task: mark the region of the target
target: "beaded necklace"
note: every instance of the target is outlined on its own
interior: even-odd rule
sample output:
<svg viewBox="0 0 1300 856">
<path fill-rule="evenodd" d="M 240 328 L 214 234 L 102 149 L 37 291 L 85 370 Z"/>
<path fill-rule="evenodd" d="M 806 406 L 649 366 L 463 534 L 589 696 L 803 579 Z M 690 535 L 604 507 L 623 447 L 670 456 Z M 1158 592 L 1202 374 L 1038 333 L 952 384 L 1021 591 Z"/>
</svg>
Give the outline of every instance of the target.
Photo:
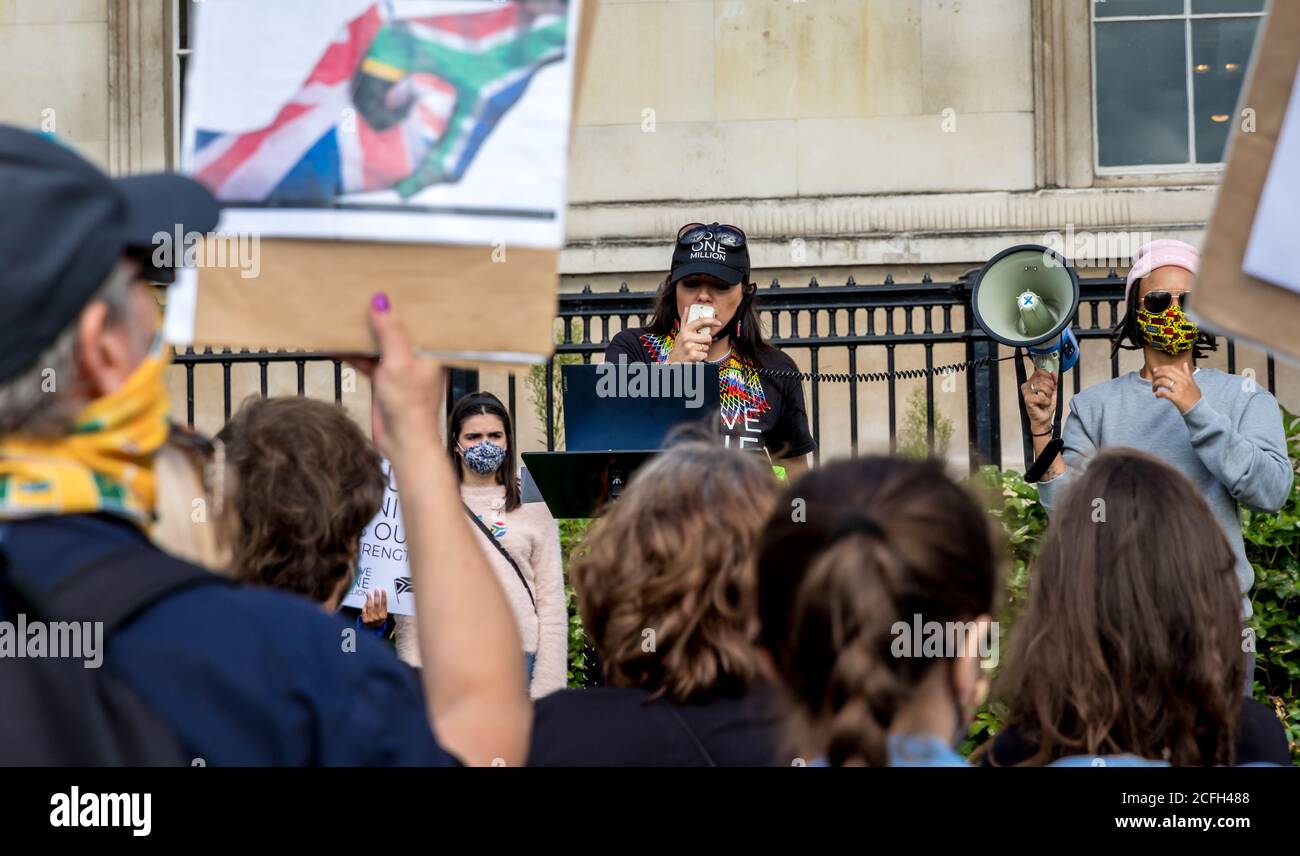
<svg viewBox="0 0 1300 856">
<path fill-rule="evenodd" d="M 769 407 L 759 375 L 751 361 L 742 358 L 733 351 L 719 363 L 720 401 L 721 415 L 726 422 L 733 424 L 747 410 L 759 414 L 767 412 Z M 674 339 L 673 333 L 663 335 L 644 332 L 639 338 L 655 363 L 665 363 L 672 350 Z"/>
</svg>

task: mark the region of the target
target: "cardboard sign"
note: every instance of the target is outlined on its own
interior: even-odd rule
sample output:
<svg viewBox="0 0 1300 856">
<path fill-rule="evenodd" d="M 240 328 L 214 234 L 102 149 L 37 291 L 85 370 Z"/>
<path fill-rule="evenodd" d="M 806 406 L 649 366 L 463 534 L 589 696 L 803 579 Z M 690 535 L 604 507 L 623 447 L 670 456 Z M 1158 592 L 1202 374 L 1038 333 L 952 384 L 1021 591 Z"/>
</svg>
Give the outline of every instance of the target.
<svg viewBox="0 0 1300 856">
<path fill-rule="evenodd" d="M 407 322 L 418 347 L 457 362 L 535 362 L 551 352 L 559 249 L 563 243 L 568 148 L 583 44 L 589 37 L 596 3 L 583 0 L 227 0 L 201 6 L 195 24 L 194 52 L 188 81 L 183 162 L 227 206 L 218 232 L 174 251 L 193 253 L 200 274 L 180 281 L 167 332 L 174 344 L 367 352 L 373 349 L 365 323 L 367 303 L 374 292 L 386 291 Z"/>
<path fill-rule="evenodd" d="M 1217 332 L 1229 334 L 1273 352 L 1300 361 L 1300 337 L 1296 337 L 1295 324 L 1300 315 L 1300 294 L 1278 283 L 1255 277 L 1245 271 L 1245 259 L 1284 125 L 1296 119 L 1287 115 L 1300 66 L 1300 3 L 1275 2 L 1270 5 L 1239 106 L 1238 122 L 1245 120 L 1244 110 L 1254 123 L 1252 132 L 1238 124 L 1230 141 L 1227 166 L 1202 253 L 1202 264 L 1188 305 L 1193 315 Z M 1253 248 L 1254 270 L 1273 270 L 1272 255 L 1281 249 L 1258 242 L 1276 240 L 1276 212 L 1266 208 L 1259 239 Z M 1288 233 L 1292 251 L 1300 241 L 1300 224 L 1292 220 Z M 1291 187 L 1289 191 L 1293 202 L 1300 187 Z M 1285 163 L 1278 176 L 1289 175 Z M 1282 238 L 1287 239 L 1288 231 L 1283 227 Z"/>
</svg>

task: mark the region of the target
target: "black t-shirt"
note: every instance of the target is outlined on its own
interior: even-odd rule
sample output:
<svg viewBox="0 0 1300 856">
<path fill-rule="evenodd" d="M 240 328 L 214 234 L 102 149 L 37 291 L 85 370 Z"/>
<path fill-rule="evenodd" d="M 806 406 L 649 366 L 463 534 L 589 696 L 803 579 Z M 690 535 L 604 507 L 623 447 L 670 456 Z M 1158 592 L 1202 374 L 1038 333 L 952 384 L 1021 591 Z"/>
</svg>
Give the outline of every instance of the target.
<svg viewBox="0 0 1300 856">
<path fill-rule="evenodd" d="M 729 359 L 720 364 L 721 404 L 721 428 L 726 446 L 751 450 L 766 450 L 773 459 L 800 457 L 814 450 L 815 446 L 809 427 L 801 379 L 760 375 L 754 367 L 738 359 Z M 623 355 L 630 362 L 655 363 L 667 361 L 668 348 L 665 339 L 641 328 L 628 328 L 616 334 L 606 348 L 605 361 L 616 361 Z M 765 350 L 756 368 L 796 372 L 798 367 L 790 357 L 773 348 Z"/>
<path fill-rule="evenodd" d="M 783 723 L 773 692 L 767 687 L 754 687 L 742 696 L 721 696 L 700 704 L 675 704 L 638 689 L 601 687 L 560 690 L 535 702 L 535 717 L 528 766 L 788 766 L 792 760 L 778 757 Z"/>
<path fill-rule="evenodd" d="M 1284 728 L 1272 710 L 1254 699 L 1243 699 L 1236 741 L 1236 764 L 1264 762 L 1290 766 L 1291 760 Z M 1021 726 L 1011 726 L 1000 732 L 981 762 L 981 766 L 991 766 L 994 760 L 998 766 L 1013 766 L 1032 757 L 1038 749 L 1034 740 Z"/>
</svg>

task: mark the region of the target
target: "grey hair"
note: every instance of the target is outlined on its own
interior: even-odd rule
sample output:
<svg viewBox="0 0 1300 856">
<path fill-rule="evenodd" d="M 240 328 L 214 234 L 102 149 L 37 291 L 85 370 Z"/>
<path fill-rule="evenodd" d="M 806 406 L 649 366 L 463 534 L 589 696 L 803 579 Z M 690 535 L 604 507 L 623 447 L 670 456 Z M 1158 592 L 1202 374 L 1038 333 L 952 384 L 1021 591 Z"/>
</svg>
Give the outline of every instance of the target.
<svg viewBox="0 0 1300 856">
<path fill-rule="evenodd" d="M 80 318 L 80 313 L 52 344 L 26 369 L 15 377 L 0 383 L 0 436 L 12 434 L 58 438 L 68 432 L 79 409 L 86 404 L 71 393 L 81 387 L 76 355 L 76 346 Z M 135 279 L 133 268 L 128 262 L 118 264 L 88 303 L 101 302 L 107 306 L 109 320 L 126 322 L 130 317 L 129 306 L 132 285 Z"/>
</svg>

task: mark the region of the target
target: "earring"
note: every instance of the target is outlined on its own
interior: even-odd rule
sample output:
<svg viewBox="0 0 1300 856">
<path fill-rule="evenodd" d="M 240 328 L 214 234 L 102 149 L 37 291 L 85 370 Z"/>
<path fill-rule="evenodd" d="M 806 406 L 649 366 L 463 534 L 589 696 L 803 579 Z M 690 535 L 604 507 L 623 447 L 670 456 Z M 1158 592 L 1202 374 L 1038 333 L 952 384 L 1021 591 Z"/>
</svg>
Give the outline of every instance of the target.
<svg viewBox="0 0 1300 856">
<path fill-rule="evenodd" d="M 738 319 L 736 325 L 736 335 L 738 336 L 741 334 L 743 321 L 742 319 Z"/>
</svg>

